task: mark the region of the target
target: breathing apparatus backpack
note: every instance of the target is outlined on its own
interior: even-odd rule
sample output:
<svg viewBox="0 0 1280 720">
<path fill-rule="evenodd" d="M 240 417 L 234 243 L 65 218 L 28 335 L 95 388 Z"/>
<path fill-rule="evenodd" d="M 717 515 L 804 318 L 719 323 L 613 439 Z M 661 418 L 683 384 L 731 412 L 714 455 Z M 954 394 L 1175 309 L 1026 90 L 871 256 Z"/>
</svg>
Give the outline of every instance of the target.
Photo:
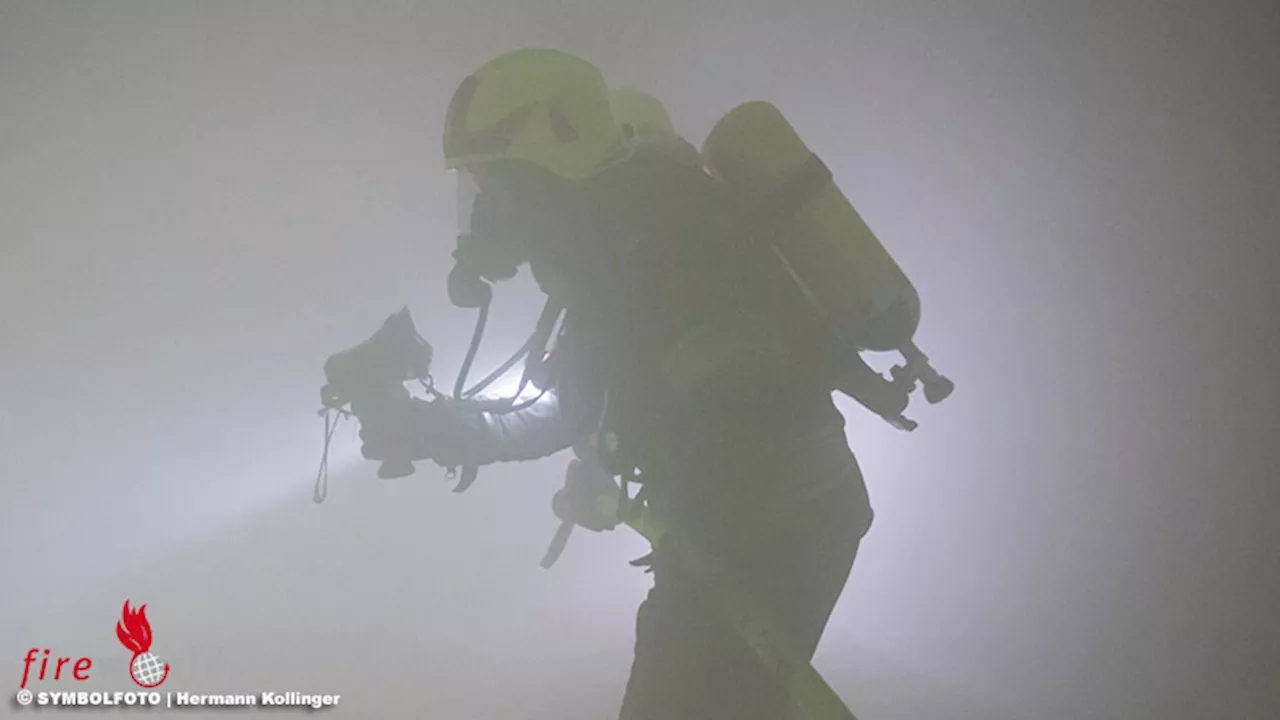
<svg viewBox="0 0 1280 720">
<path fill-rule="evenodd" d="M 950 380 L 938 374 L 912 340 L 920 320 L 920 298 L 914 286 L 835 183 L 828 168 L 806 145 L 776 106 L 760 101 L 741 104 L 721 118 L 705 140 L 701 154 L 707 171 L 740 197 L 752 220 L 756 239 L 768 244 L 831 336 L 850 351 L 900 351 L 906 363 L 891 370 L 895 380 L 912 389 L 919 379 L 929 403 L 942 402 L 955 388 Z M 903 418 L 903 429 L 913 429 L 915 424 Z"/>
</svg>

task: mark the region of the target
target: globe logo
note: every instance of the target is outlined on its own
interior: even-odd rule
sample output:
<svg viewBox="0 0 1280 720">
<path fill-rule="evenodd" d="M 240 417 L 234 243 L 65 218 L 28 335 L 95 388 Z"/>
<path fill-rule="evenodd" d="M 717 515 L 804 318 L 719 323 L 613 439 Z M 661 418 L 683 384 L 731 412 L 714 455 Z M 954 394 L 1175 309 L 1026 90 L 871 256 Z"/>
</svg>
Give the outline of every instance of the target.
<svg viewBox="0 0 1280 720">
<path fill-rule="evenodd" d="M 144 688 L 153 688 L 159 686 L 167 677 L 170 667 L 150 651 L 152 640 L 152 631 L 145 613 L 146 605 L 144 604 L 135 609 L 131 609 L 129 599 L 124 602 L 122 618 L 117 624 L 116 631 L 121 643 L 134 654 L 130 664 L 130 675 L 136 684 Z"/>
</svg>

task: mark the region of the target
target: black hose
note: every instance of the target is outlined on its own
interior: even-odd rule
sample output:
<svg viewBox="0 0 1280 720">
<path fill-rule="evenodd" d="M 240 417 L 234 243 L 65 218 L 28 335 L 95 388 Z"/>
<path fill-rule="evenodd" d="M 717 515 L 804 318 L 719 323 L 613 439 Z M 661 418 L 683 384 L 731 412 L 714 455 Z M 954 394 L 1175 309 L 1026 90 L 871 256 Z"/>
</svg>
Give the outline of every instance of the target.
<svg viewBox="0 0 1280 720">
<path fill-rule="evenodd" d="M 535 337 L 531 336 L 522 347 L 498 368 L 464 393 L 460 398 L 465 399 L 470 399 L 490 386 L 514 367 L 521 360 L 525 358 L 534 342 Z"/>
<path fill-rule="evenodd" d="M 455 383 L 454 398 L 462 399 L 467 376 L 477 354 L 487 320 L 491 302 L 491 296 L 484 300 L 479 309 L 479 313 L 469 348 Z"/>
</svg>

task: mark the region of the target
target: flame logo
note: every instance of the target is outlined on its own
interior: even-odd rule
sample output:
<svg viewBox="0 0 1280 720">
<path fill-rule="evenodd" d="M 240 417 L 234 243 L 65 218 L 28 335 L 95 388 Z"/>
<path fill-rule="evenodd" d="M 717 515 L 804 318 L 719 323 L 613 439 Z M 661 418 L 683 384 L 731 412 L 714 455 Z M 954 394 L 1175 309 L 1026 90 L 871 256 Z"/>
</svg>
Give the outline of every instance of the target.
<svg viewBox="0 0 1280 720">
<path fill-rule="evenodd" d="M 140 657 L 149 668 L 159 671 L 159 661 L 149 653 L 152 641 L 152 631 L 146 615 L 146 605 L 144 604 L 135 609 L 130 609 L 130 602 L 127 598 L 123 607 L 122 620 L 117 623 L 116 629 L 117 635 L 123 645 L 134 653 L 130 663 L 130 676 L 140 687 L 151 688 L 159 686 L 167 677 L 170 668 L 166 662 L 163 666 L 163 673 L 158 680 L 153 679 L 158 672 L 146 672 L 141 680 L 134 671 L 139 667 Z M 144 678 L 153 682 L 143 682 Z"/>
</svg>

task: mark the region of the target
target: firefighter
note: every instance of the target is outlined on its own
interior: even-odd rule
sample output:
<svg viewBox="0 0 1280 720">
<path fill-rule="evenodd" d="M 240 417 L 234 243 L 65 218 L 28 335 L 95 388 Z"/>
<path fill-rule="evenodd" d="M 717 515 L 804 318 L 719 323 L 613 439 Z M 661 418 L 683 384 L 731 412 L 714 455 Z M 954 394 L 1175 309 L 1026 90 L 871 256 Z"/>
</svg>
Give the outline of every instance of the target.
<svg viewBox="0 0 1280 720">
<path fill-rule="evenodd" d="M 503 54 L 479 68 L 459 85 L 447 112 L 443 142 L 446 167 L 458 175 L 461 229 L 449 288 L 456 304 L 474 306 L 491 286 L 527 266 L 550 303 L 564 310 L 553 388 L 541 402 L 513 412 L 472 412 L 450 404 L 411 399 L 366 409 L 360 416 L 364 457 L 428 459 L 446 467 L 535 460 L 594 436 L 593 459 L 617 477 L 638 483 L 646 505 L 661 511 L 668 529 L 647 561 L 655 582 L 637 613 L 633 662 L 619 720 L 779 720 L 794 711 L 784 680 L 759 661 L 725 617 L 710 588 L 678 560 L 683 541 L 695 545 L 767 611 L 806 660 L 812 656 L 872 521 L 872 506 L 831 392 L 849 379 L 848 358 L 835 350 L 776 256 L 742 241 L 753 229 L 732 193 L 688 156 L 629 138 L 613 115 L 618 103 L 595 66 L 557 50 L 527 49 Z"/>
</svg>

